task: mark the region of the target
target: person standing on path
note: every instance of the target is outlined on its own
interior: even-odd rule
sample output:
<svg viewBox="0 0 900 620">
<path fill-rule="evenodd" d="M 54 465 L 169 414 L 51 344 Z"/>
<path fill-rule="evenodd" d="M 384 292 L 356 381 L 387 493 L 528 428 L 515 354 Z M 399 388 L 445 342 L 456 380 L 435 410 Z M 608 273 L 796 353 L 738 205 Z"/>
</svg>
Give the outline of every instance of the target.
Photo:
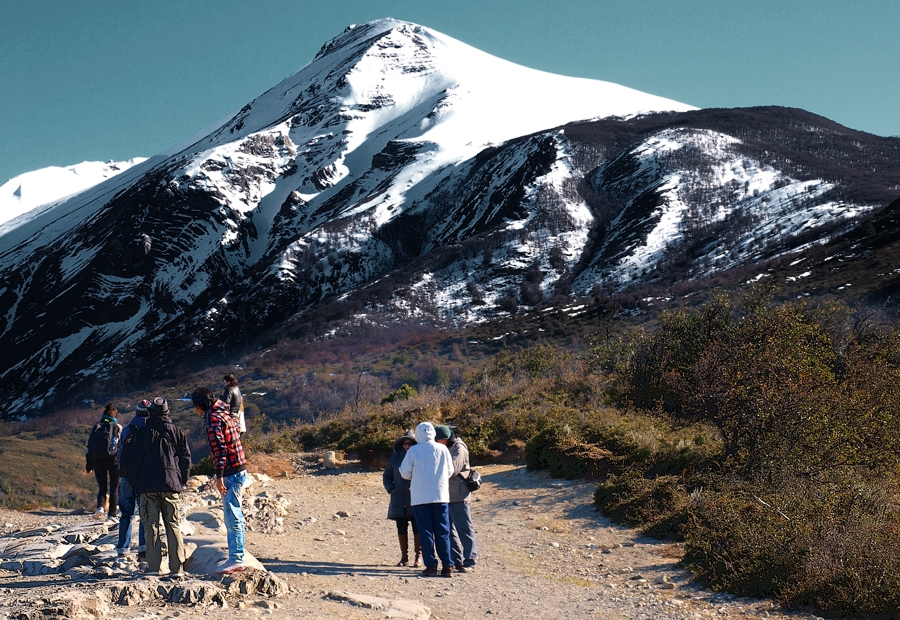
<svg viewBox="0 0 900 620">
<path fill-rule="evenodd" d="M 435 428 L 429 421 L 418 424 L 415 434 L 417 443 L 409 449 L 399 468 L 399 473 L 403 478 L 411 481 L 410 490 L 414 516 L 419 531 L 425 569 L 422 574 L 429 577 L 438 575 L 435 548 L 442 563 L 441 576 L 452 577 L 452 564 L 450 546 L 450 524 L 448 507 L 449 497 L 449 479 L 453 469 L 451 456 L 446 447 L 435 442 Z"/>
<path fill-rule="evenodd" d="M 239 432 L 242 434 L 246 432 L 246 428 L 242 395 L 238 385 L 237 378 L 232 374 L 227 374 L 223 376 L 224 389 L 221 400 L 228 405 L 232 416 L 236 418 L 238 424 Z"/>
<path fill-rule="evenodd" d="M 401 559 L 396 566 L 407 566 L 409 562 L 408 552 L 409 540 L 408 536 L 410 523 L 413 529 L 415 558 L 412 566 L 417 567 L 421 566 L 420 560 L 421 552 L 419 533 L 413 514 L 410 492 L 410 483 L 400 475 L 399 470 L 408 450 L 416 444 L 414 433 L 411 431 L 401 437 L 393 444 L 393 452 L 383 473 L 383 484 L 390 497 L 387 517 L 396 522 L 401 553 Z"/>
<path fill-rule="evenodd" d="M 119 480 L 117 460 L 118 444 L 122 430 L 116 419 L 118 412 L 114 404 L 110 402 L 105 405 L 104 411 L 99 422 L 93 426 L 86 447 L 86 473 L 94 473 L 98 484 L 97 507 L 92 516 L 96 519 L 114 520 L 117 508 Z"/>
<path fill-rule="evenodd" d="M 134 429 L 123 448 L 122 458 L 133 490 L 140 495 L 140 518 L 145 530 L 148 568 L 145 574 L 156 575 L 160 574 L 162 559 L 162 546 L 160 522 L 161 516 L 167 540 L 169 574 L 175 578 L 182 577 L 185 554 L 181 531 L 180 493 L 188 479 L 191 465 L 191 455 L 184 433 L 174 425 L 169 414 L 168 402 L 165 398 L 156 397 L 149 407 L 150 415 L 145 426 Z"/>
<path fill-rule="evenodd" d="M 225 575 L 244 570 L 245 536 L 244 516 L 241 507 L 243 490 L 247 482 L 247 462 L 242 446 L 237 422 L 230 414 L 228 405 L 216 397 L 208 388 L 198 388 L 193 392 L 192 401 L 205 426 L 216 476 L 216 486 L 223 498 L 228 547 L 228 560 L 215 570 L 217 574 Z"/>
<path fill-rule="evenodd" d="M 449 481 L 449 513 L 451 524 L 451 551 L 456 571 L 464 573 L 474 569 L 477 561 L 477 545 L 470 507 L 470 492 L 464 481 L 471 471 L 467 446 L 450 428 L 444 425 L 440 425 L 435 428 L 437 442 L 447 446 L 453 461 L 453 471 Z"/>
<path fill-rule="evenodd" d="M 150 401 L 145 399 L 139 402 L 136 407 L 135 415 L 128 425 L 123 428 L 119 442 L 117 459 L 119 464 L 119 482 L 118 505 L 121 513 L 118 532 L 117 552 L 119 556 L 127 555 L 131 548 L 134 515 L 139 512 L 139 494 L 135 493 L 132 486 L 127 477 L 122 456 L 124 446 L 135 429 L 146 426 L 149 415 Z M 139 517 L 138 552 L 145 548 L 145 534 L 143 525 Z"/>
</svg>

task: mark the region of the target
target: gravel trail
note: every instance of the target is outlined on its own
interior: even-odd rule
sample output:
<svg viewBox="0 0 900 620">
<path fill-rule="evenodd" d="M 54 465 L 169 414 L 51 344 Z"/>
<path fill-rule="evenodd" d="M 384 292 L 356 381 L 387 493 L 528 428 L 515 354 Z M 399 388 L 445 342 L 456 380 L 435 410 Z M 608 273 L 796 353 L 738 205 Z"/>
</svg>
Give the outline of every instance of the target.
<svg viewBox="0 0 900 620">
<path fill-rule="evenodd" d="M 271 481 L 248 489 L 248 497 L 264 491 L 277 493 L 290 501 L 282 533 L 247 532 L 248 548 L 273 573 L 290 585 L 290 594 L 269 601 L 252 597 L 223 609 L 160 604 L 131 608 L 112 604 L 108 616 L 122 618 L 193 617 L 251 618 L 263 615 L 333 619 L 371 619 L 388 617 L 388 612 L 340 601 L 330 595 L 339 592 L 415 601 L 429 607 L 434 620 L 460 620 L 481 618 L 566 619 L 810 618 L 810 614 L 783 610 L 769 601 L 715 594 L 696 585 L 678 564 L 679 546 L 642 537 L 636 531 L 615 525 L 592 510 L 593 484 L 580 481 L 560 481 L 516 465 L 479 466 L 485 483 L 473 496 L 472 510 L 478 538 L 479 558 L 476 571 L 447 578 L 420 578 L 420 569 L 396 566 L 399 556 L 395 524 L 385 518 L 389 498 L 381 484 L 381 472 L 353 471 L 353 467 L 327 471 L 298 454 L 265 458 Z M 43 592 L 95 587 L 88 583 L 72 583 L 59 576 L 29 578 L 0 572 L 0 605 L 33 595 L 31 584 Z M 0 528 L 21 527 L 82 521 L 89 517 L 49 511 L 28 513 L 0 512 Z"/>
</svg>

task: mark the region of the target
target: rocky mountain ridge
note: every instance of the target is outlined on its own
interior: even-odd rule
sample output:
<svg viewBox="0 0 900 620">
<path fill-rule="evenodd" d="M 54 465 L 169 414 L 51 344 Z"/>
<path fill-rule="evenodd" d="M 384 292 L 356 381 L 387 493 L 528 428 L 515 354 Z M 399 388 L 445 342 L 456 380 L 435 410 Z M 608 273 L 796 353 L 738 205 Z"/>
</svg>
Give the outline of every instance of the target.
<svg viewBox="0 0 900 620">
<path fill-rule="evenodd" d="M 71 398 L 78 390 L 125 371 L 159 377 L 181 361 L 222 359 L 287 321 L 302 321 L 304 310 L 351 298 L 367 312 L 458 326 L 502 317 L 551 297 L 611 294 L 641 283 L 698 277 L 796 252 L 840 235 L 899 195 L 900 141 L 852 131 L 803 111 L 772 108 L 724 111 L 701 110 L 608 83 L 551 76 L 496 59 L 421 26 L 389 19 L 350 28 L 324 46 L 313 62 L 255 100 L 207 135 L 197 136 L 69 200 L 0 224 L 0 344 L 9 352 L 0 373 L 0 395 L 10 403 L 6 417 L 36 412 Z"/>
</svg>

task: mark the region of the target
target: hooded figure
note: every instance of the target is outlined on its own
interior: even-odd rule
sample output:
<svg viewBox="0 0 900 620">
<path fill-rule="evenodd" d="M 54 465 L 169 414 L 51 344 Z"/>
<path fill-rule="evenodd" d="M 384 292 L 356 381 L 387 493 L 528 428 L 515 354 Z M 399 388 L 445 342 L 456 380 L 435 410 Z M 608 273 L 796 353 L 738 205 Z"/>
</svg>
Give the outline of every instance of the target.
<svg viewBox="0 0 900 620">
<path fill-rule="evenodd" d="M 437 576 L 437 559 L 434 555 L 436 549 L 442 564 L 441 576 L 448 577 L 452 576 L 452 566 L 450 546 L 450 525 L 448 505 L 449 499 L 449 479 L 453 471 L 452 458 L 447 448 L 435 441 L 435 428 L 430 422 L 423 422 L 417 426 L 415 435 L 417 444 L 409 449 L 399 469 L 400 475 L 405 479 L 410 480 L 410 491 L 415 521 L 419 530 L 425 568 L 423 576 Z"/>
<path fill-rule="evenodd" d="M 396 521 L 401 552 L 401 558 L 397 565 L 405 567 L 408 563 L 408 528 L 411 523 L 413 529 L 415 558 L 413 564 L 414 568 L 420 566 L 420 556 L 421 552 L 419 534 L 414 518 L 410 493 L 410 483 L 400 475 L 399 470 L 408 450 L 417 443 L 413 432 L 409 431 L 394 442 L 393 452 L 383 473 L 383 484 L 385 489 L 391 496 L 387 517 Z"/>
</svg>

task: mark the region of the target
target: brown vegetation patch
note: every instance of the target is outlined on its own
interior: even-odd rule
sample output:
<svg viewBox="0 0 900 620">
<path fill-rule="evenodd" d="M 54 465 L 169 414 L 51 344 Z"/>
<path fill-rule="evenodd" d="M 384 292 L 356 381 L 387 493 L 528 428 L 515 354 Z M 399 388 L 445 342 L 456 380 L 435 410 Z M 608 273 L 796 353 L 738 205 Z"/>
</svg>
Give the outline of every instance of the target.
<svg viewBox="0 0 900 620">
<path fill-rule="evenodd" d="M 286 458 L 280 456 L 261 453 L 255 453 L 248 460 L 248 470 L 252 473 L 262 473 L 272 477 L 288 477 L 294 473 L 294 466 L 292 462 Z"/>
</svg>

